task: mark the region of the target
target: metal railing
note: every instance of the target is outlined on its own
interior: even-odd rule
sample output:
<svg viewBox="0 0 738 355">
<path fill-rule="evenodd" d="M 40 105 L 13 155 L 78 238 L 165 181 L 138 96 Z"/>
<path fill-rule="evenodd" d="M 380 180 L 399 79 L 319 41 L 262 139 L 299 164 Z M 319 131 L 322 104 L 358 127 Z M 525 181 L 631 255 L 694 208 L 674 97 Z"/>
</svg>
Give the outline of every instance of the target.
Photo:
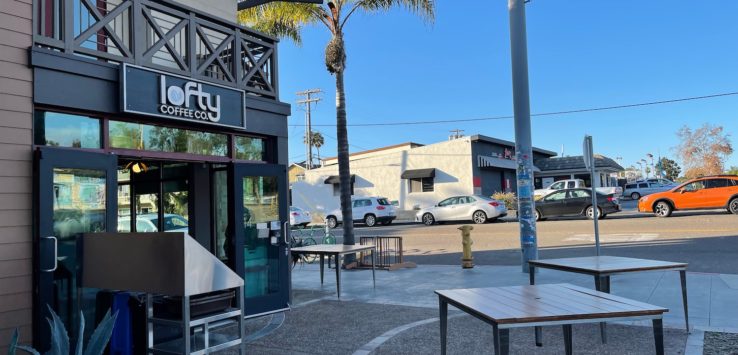
<svg viewBox="0 0 738 355">
<path fill-rule="evenodd" d="M 130 63 L 243 89 L 249 94 L 278 100 L 276 39 L 240 26 L 213 18 L 167 0 L 34 0 L 34 45 L 66 53 L 113 63 Z"/>
</svg>

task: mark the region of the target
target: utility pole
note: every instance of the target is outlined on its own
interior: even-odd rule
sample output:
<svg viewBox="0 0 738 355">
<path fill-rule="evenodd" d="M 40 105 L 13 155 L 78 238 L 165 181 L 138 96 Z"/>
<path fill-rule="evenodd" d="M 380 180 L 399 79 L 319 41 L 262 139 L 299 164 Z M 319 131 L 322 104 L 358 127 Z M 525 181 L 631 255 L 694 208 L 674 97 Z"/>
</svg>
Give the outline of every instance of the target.
<svg viewBox="0 0 738 355">
<path fill-rule="evenodd" d="M 318 94 L 323 92 L 319 89 L 309 89 L 304 91 L 298 92 L 296 94 L 305 98 L 296 102 L 296 103 L 305 105 L 306 110 L 305 123 L 306 131 L 305 135 L 306 151 L 306 170 L 311 170 L 313 161 L 312 154 L 312 143 L 311 120 L 311 109 L 312 103 L 317 103 L 322 99 L 318 97 L 312 97 L 313 94 Z"/>
<path fill-rule="evenodd" d="M 449 140 L 452 140 L 457 139 L 463 137 L 462 131 L 463 133 L 464 131 L 465 130 L 456 129 L 454 130 L 450 130 L 451 134 L 449 137 Z"/>
<path fill-rule="evenodd" d="M 518 214 L 522 257 L 522 270 L 528 274 L 529 270 L 528 261 L 538 259 L 537 237 L 533 195 L 534 188 L 533 179 L 533 163 L 529 95 L 526 25 L 525 16 L 525 0 L 508 0 L 510 30 L 514 117 L 517 171 Z"/>
</svg>

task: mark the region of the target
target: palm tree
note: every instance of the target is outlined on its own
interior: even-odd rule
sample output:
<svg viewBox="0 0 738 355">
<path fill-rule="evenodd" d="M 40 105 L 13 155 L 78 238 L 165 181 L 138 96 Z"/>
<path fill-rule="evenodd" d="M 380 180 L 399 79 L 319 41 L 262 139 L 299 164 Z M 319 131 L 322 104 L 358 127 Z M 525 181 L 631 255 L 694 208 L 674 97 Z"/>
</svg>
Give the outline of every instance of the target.
<svg viewBox="0 0 738 355">
<path fill-rule="evenodd" d="M 313 131 L 310 135 L 311 139 L 310 142 L 311 146 L 316 148 L 318 160 L 320 160 L 320 155 L 319 150 L 324 144 L 324 139 L 323 135 L 319 132 L 317 131 Z M 308 143 L 307 136 L 306 134 L 304 137 L 303 143 L 306 144 Z"/>
<path fill-rule="evenodd" d="M 327 0 L 325 4 L 306 4 L 274 2 L 243 10 L 238 13 L 238 21 L 257 30 L 276 36 L 290 39 L 299 45 L 301 41 L 301 31 L 305 25 L 323 24 L 332 36 L 325 49 L 325 62 L 328 72 L 335 76 L 336 94 L 336 129 L 338 145 L 338 156 L 341 212 L 343 216 L 352 216 L 349 158 L 346 118 L 346 105 L 344 85 L 344 73 L 346 66 L 346 54 L 344 42 L 344 27 L 353 14 L 362 11 L 369 14 L 385 12 L 394 7 L 404 8 L 430 22 L 434 20 L 435 0 Z M 355 244 L 352 218 L 343 218 L 343 228 L 344 244 Z"/>
</svg>

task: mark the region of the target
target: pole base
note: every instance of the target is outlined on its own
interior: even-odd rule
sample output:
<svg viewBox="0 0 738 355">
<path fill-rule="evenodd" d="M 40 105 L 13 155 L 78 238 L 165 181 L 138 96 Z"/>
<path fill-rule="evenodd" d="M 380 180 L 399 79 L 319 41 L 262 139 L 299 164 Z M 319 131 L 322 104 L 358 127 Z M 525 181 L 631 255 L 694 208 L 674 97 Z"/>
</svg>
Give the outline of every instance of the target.
<svg viewBox="0 0 738 355">
<path fill-rule="evenodd" d="M 474 259 L 462 259 L 462 263 L 461 264 L 462 268 L 467 269 L 472 268 L 474 267 L 473 260 Z"/>
</svg>

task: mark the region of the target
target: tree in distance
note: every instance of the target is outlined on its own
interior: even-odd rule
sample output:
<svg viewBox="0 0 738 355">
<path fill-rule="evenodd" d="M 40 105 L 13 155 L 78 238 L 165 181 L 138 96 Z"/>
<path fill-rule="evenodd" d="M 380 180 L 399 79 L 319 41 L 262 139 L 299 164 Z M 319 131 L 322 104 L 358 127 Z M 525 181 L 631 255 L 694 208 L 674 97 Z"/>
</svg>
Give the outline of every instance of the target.
<svg viewBox="0 0 738 355">
<path fill-rule="evenodd" d="M 724 132 L 724 127 L 705 123 L 701 127 L 694 130 L 685 125 L 676 133 L 681 143 L 675 148 L 678 156 L 681 160 L 685 169 L 684 176 L 689 179 L 702 176 L 722 174 L 724 171 L 724 163 L 726 158 L 734 152 L 730 140 L 730 135 Z"/>
<path fill-rule="evenodd" d="M 310 135 L 311 139 L 310 142 L 311 146 L 316 148 L 318 161 L 320 161 L 320 149 L 324 144 L 324 138 L 322 134 L 318 131 L 312 131 Z M 307 134 L 303 136 L 303 143 L 306 144 L 308 143 Z"/>
<path fill-rule="evenodd" d="M 239 11 L 238 16 L 239 22 L 260 31 L 282 38 L 287 38 L 299 45 L 301 41 L 301 32 L 305 25 L 323 24 L 332 36 L 325 49 L 325 63 L 327 71 L 335 77 L 336 93 L 336 122 L 338 166 L 340 185 L 340 201 L 342 216 L 352 216 L 349 156 L 346 104 L 344 82 L 344 72 L 346 68 L 346 49 L 344 41 L 344 28 L 350 18 L 356 13 L 362 12 L 371 15 L 384 13 L 393 8 L 403 8 L 430 22 L 435 19 L 435 0 L 328 0 L 323 4 L 311 4 L 272 2 Z M 355 244 L 352 218 L 344 218 L 342 223 L 344 239 L 344 244 Z"/>
<path fill-rule="evenodd" d="M 661 172 L 664 177 L 665 178 L 672 181 L 677 181 L 680 175 L 681 171 L 681 167 L 677 163 L 677 162 L 671 159 L 664 157 L 663 156 L 657 165 L 657 170 Z"/>
</svg>

